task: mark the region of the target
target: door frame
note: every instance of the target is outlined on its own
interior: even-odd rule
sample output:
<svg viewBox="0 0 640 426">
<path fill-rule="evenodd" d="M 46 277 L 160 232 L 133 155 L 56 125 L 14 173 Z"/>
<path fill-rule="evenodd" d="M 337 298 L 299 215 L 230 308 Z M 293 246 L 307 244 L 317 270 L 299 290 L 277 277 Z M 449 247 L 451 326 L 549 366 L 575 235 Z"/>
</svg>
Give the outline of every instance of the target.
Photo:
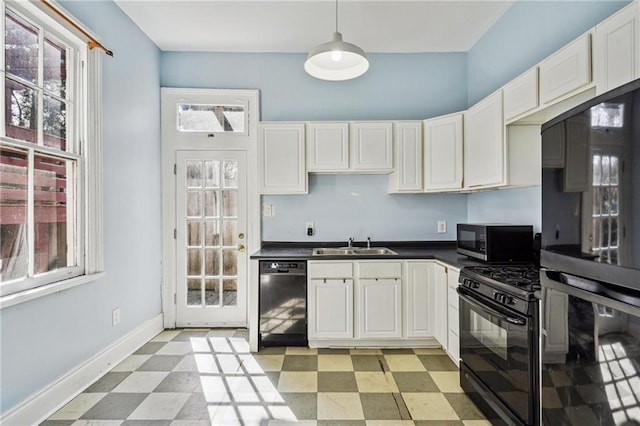
<svg viewBox="0 0 640 426">
<path fill-rule="evenodd" d="M 161 92 L 161 143 L 162 185 L 162 308 L 164 329 L 172 329 L 176 327 L 176 273 L 177 240 L 175 239 L 176 221 L 176 175 L 174 174 L 177 151 L 193 150 L 208 151 L 245 151 L 247 164 L 247 237 L 246 244 L 248 257 L 259 249 L 261 240 L 260 197 L 258 191 L 257 160 L 257 127 L 259 116 L 259 90 L 251 90 L 170 88 L 162 87 Z M 175 113 L 176 101 L 183 97 L 193 96 L 236 96 L 248 99 L 248 135 L 232 135 L 220 138 L 214 142 L 203 132 L 200 137 L 192 135 L 185 141 L 174 141 L 169 125 L 163 118 Z M 252 309 L 253 305 L 257 306 L 257 296 L 251 284 L 257 280 L 257 269 L 253 267 L 253 262 L 248 259 L 246 275 L 247 279 L 247 315 L 246 322 L 249 329 L 257 320 L 257 309 Z"/>
</svg>

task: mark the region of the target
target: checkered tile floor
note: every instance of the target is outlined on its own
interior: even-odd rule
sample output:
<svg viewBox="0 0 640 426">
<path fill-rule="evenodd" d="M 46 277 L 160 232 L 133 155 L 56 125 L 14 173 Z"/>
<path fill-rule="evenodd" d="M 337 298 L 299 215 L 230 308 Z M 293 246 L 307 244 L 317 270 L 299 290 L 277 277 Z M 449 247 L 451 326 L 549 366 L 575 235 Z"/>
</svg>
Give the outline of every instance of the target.
<svg viewBox="0 0 640 426">
<path fill-rule="evenodd" d="M 254 355 L 249 352 L 246 331 L 224 330 L 166 330 L 121 363 L 43 423 L 47 426 L 86 425 L 104 426 L 129 425 L 279 425 L 283 424 L 334 425 L 491 425 L 460 389 L 458 369 L 441 349 L 349 349 L 267 348 Z"/>
</svg>

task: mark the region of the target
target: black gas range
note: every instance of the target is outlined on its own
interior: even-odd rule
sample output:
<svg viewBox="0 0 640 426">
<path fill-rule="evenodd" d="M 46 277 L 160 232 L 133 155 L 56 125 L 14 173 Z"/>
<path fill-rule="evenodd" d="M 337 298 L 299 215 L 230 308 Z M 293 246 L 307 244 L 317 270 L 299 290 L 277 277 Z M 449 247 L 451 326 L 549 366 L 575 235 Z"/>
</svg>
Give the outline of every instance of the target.
<svg viewBox="0 0 640 426">
<path fill-rule="evenodd" d="M 532 264 L 488 264 L 465 267 L 461 270 L 458 291 L 460 302 L 460 380 L 462 388 L 494 424 L 537 425 L 539 421 L 539 384 L 538 325 L 539 311 L 536 291 L 540 289 L 539 268 Z"/>
</svg>

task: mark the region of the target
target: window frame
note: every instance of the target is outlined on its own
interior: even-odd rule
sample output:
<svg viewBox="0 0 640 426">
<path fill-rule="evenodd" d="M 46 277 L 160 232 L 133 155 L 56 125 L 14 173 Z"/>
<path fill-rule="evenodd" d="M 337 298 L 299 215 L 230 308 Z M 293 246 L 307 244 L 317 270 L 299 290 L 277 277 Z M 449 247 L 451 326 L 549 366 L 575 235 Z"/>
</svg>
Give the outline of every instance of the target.
<svg viewBox="0 0 640 426">
<path fill-rule="evenodd" d="M 101 52 L 97 49 L 89 50 L 87 37 L 57 16 L 39 2 L 3 1 L 0 7 L 3 17 L 0 23 L 0 41 L 3 47 L 0 57 L 0 75 L 5 85 L 6 74 L 4 49 L 5 43 L 5 17 L 7 10 L 46 32 L 47 38 L 71 47 L 67 52 L 67 65 L 68 85 L 66 89 L 67 121 L 66 147 L 64 151 L 35 143 L 18 140 L 5 136 L 5 100 L 0 107 L 0 142 L 9 147 L 27 150 L 30 159 L 37 155 L 48 155 L 75 162 L 75 181 L 73 187 L 75 218 L 75 265 L 39 275 L 33 275 L 21 280 L 7 281 L 0 291 L 0 309 L 9 306 L 96 280 L 103 275 L 102 190 L 101 89 Z M 78 20 L 54 2 L 56 9 L 77 24 Z M 43 140 L 42 129 L 38 128 L 38 142 Z M 44 99 L 46 91 L 42 87 L 38 99 Z M 45 43 L 45 37 L 40 35 L 40 44 Z M 91 35 L 89 30 L 81 26 L 82 30 Z M 28 240 L 32 247 L 33 237 Z M 31 177 L 28 184 L 34 184 Z M 39 100 L 39 108 L 44 103 Z"/>
</svg>

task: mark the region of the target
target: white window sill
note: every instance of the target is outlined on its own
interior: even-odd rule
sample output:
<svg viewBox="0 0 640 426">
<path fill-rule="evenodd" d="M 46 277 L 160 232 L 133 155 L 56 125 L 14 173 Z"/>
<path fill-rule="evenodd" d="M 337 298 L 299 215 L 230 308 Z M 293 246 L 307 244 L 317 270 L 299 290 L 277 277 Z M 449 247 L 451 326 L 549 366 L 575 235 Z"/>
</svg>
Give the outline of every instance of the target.
<svg viewBox="0 0 640 426">
<path fill-rule="evenodd" d="M 88 275 L 84 275 L 45 285 L 31 289 L 0 297 L 0 309 L 1 309 L 39 298 L 44 296 L 62 291 L 97 280 L 103 277 L 106 274 L 103 272 Z"/>
</svg>

